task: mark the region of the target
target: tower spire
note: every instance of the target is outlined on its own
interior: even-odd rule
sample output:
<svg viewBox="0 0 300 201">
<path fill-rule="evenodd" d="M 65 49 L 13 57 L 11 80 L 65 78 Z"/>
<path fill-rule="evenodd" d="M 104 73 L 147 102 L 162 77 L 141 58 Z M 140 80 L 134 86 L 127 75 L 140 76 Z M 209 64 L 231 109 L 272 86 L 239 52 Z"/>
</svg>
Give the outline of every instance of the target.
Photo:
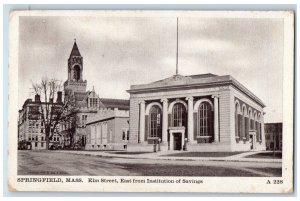
<svg viewBox="0 0 300 201">
<path fill-rule="evenodd" d="M 176 49 L 176 75 L 178 75 L 178 16 L 177 18 L 177 41 L 176 46 L 177 44 Z"/>
<path fill-rule="evenodd" d="M 81 56 L 79 49 L 76 42 L 76 38 L 74 38 L 74 42 L 73 47 L 71 52 L 70 57 L 75 56 Z"/>
</svg>

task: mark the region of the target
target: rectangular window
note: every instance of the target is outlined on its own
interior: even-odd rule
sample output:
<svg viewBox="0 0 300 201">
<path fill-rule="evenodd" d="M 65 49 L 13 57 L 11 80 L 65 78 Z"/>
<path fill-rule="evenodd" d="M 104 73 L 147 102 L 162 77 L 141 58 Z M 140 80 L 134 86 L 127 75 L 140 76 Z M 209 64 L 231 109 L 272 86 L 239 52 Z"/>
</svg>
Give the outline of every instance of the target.
<svg viewBox="0 0 300 201">
<path fill-rule="evenodd" d="M 38 147 L 38 142 L 35 142 L 35 147 Z"/>
<path fill-rule="evenodd" d="M 87 115 L 82 115 L 82 126 L 85 127 L 86 127 L 86 125 Z"/>
<path fill-rule="evenodd" d="M 127 141 L 129 141 L 129 130 L 127 130 Z"/>
<path fill-rule="evenodd" d="M 42 147 L 44 147 L 44 143 L 42 141 L 41 146 Z"/>
</svg>

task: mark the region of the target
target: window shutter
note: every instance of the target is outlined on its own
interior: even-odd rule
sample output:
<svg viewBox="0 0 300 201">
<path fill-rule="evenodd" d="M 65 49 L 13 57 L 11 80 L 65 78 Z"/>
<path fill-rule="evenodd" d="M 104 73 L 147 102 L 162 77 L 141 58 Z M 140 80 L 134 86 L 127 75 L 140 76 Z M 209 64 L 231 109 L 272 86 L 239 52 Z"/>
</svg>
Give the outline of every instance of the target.
<svg viewBox="0 0 300 201">
<path fill-rule="evenodd" d="M 194 128 L 194 140 L 197 140 L 197 132 L 198 128 L 197 115 L 198 117 L 197 112 L 194 112 L 193 114 Z"/>
<path fill-rule="evenodd" d="M 149 133 L 150 135 L 149 129 L 150 131 L 149 124 L 149 115 L 145 115 L 145 140 L 144 138 L 145 142 L 148 138 Z"/>
</svg>

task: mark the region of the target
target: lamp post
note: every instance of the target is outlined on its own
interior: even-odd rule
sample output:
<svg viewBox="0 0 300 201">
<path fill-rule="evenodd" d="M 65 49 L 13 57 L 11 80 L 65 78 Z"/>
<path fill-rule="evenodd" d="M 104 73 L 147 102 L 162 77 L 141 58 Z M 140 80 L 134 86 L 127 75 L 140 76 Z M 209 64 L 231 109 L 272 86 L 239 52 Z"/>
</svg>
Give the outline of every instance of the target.
<svg viewBox="0 0 300 201">
<path fill-rule="evenodd" d="M 158 138 L 158 151 L 161 151 L 160 147 L 161 139 L 162 138 Z"/>
<path fill-rule="evenodd" d="M 184 151 L 187 151 L 187 143 L 188 139 L 186 137 L 184 140 Z"/>
<path fill-rule="evenodd" d="M 158 140 L 154 139 L 153 150 L 153 152 L 156 152 L 156 145 L 157 141 Z"/>
</svg>

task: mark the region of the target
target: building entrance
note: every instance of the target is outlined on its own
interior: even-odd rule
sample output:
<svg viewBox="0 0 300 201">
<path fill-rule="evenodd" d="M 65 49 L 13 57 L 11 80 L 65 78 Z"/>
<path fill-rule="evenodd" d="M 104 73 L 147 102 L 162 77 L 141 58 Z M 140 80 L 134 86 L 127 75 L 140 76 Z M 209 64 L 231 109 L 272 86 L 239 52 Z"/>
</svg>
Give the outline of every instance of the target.
<svg viewBox="0 0 300 201">
<path fill-rule="evenodd" d="M 252 150 L 256 149 L 256 131 L 255 130 L 251 130 L 250 132 L 249 130 L 249 135 L 250 141 L 249 139 L 250 143 L 250 149 Z"/>
<path fill-rule="evenodd" d="M 183 150 L 184 141 L 185 131 L 185 127 L 169 127 L 169 140 L 170 138 L 169 145 L 169 150 Z"/>
<path fill-rule="evenodd" d="M 173 147 L 174 145 L 174 150 L 182 150 L 182 135 L 181 137 L 182 133 L 175 133 L 173 134 L 174 136 L 174 143 Z"/>
</svg>

